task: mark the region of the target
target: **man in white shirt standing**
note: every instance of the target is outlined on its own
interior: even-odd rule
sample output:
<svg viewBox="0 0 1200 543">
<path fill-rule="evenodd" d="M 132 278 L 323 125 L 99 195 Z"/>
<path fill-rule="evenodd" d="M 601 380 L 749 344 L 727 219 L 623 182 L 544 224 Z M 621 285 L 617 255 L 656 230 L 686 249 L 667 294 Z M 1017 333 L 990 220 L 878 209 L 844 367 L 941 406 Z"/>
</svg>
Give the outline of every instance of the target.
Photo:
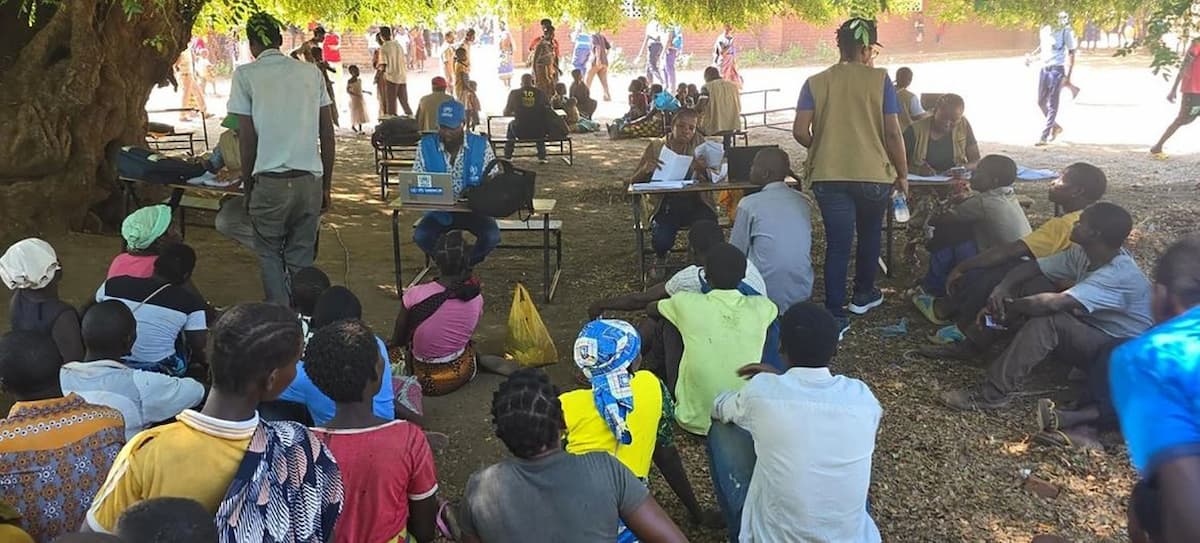
<svg viewBox="0 0 1200 543">
<path fill-rule="evenodd" d="M 130 353 L 136 338 L 136 322 L 130 309 L 121 301 L 109 300 L 91 306 L 82 320 L 82 335 L 86 351 L 83 361 L 64 364 L 60 370 L 60 380 L 64 393 L 76 393 L 90 403 L 111 407 L 121 412 L 125 422 L 125 436 L 127 440 L 152 424 L 172 419 L 182 411 L 199 405 L 205 394 L 204 386 L 195 379 L 174 377 L 159 373 L 133 369 L 119 361 Z"/>
<path fill-rule="evenodd" d="M 867 509 L 873 451 L 882 409 L 865 382 L 831 373 L 828 367 L 838 344 L 838 327 L 832 315 L 818 304 L 796 304 L 780 317 L 782 351 L 789 370 L 781 375 L 768 365 L 754 364 L 742 368 L 738 373 L 751 380 L 738 392 L 725 392 L 714 400 L 713 419 L 707 440 L 714 488 L 734 542 L 807 542 L 880 543 L 881 536 Z"/>
<path fill-rule="evenodd" d="M 384 73 L 385 86 L 384 90 L 385 94 L 382 98 L 384 102 L 384 115 L 397 115 L 396 103 L 397 99 L 406 116 L 411 116 L 412 112 L 408 102 L 406 79 L 408 60 L 403 46 L 397 41 L 392 39 L 392 29 L 388 25 L 380 29 L 380 36 L 383 41 L 380 51 L 380 68 Z"/>
<path fill-rule="evenodd" d="M 255 61 L 238 67 L 234 72 L 227 110 L 238 118 L 242 172 L 241 180 L 248 214 L 255 233 L 255 250 L 259 255 L 263 285 L 268 303 L 290 306 L 289 274 L 313 264 L 321 214 L 329 207 L 335 149 L 331 101 L 322 75 L 316 67 L 285 56 L 278 50 L 282 41 L 279 21 L 264 13 L 255 13 L 247 21 L 247 35 Z"/>
<path fill-rule="evenodd" d="M 1076 38 L 1070 25 L 1069 15 L 1065 12 L 1059 12 L 1056 26 L 1044 25 L 1039 29 L 1039 47 L 1025 60 L 1028 66 L 1032 61 L 1031 56 L 1039 53 L 1042 64 L 1039 76 L 1038 104 L 1045 118 L 1045 124 L 1039 140 L 1036 145 L 1043 146 L 1056 138 L 1064 129 L 1056 122 L 1059 110 L 1061 89 L 1065 86 L 1072 90 L 1073 95 L 1078 94 L 1079 90 L 1072 82 L 1077 44 Z"/>
</svg>

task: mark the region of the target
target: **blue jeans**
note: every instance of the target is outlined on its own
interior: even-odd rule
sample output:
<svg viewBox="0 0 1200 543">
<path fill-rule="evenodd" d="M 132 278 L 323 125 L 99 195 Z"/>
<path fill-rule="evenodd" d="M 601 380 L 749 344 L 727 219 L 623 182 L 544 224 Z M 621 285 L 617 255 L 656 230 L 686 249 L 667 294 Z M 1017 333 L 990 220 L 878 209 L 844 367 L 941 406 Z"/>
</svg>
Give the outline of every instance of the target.
<svg viewBox="0 0 1200 543">
<path fill-rule="evenodd" d="M 417 225 L 414 231 L 414 242 L 428 255 L 433 255 L 438 237 L 447 232 L 453 230 L 466 230 L 477 238 L 470 260 L 472 266 L 482 262 L 486 257 L 500 242 L 500 233 L 497 223 L 493 218 L 474 213 L 452 213 L 439 212 L 426 214 Z M 448 222 L 444 217 L 449 217 Z"/>
<path fill-rule="evenodd" d="M 702 220 L 710 220 L 715 222 L 717 218 L 715 211 L 704 202 L 696 193 L 690 194 L 665 194 L 656 211 L 651 218 L 651 245 L 657 257 L 664 258 L 673 247 L 679 230 L 685 227 L 690 227 L 694 222 Z"/>
<path fill-rule="evenodd" d="M 506 135 L 506 139 L 504 152 L 504 156 L 507 160 L 512 157 L 514 150 L 515 144 L 518 138 L 516 133 L 517 123 L 515 119 L 508 124 Z M 545 159 L 547 155 L 544 137 L 536 140 L 537 159 Z"/>
<path fill-rule="evenodd" d="M 824 272 L 825 306 L 836 317 L 846 317 L 847 313 L 845 308 L 848 270 L 851 246 L 857 233 L 858 240 L 855 258 L 856 263 L 854 293 L 870 294 L 874 289 L 882 236 L 882 223 L 890 203 L 892 184 L 866 182 L 821 181 L 813 183 L 812 189 L 818 203 L 826 232 L 827 245 Z"/>
<path fill-rule="evenodd" d="M 926 293 L 939 297 L 946 295 L 946 283 L 949 274 L 957 264 L 976 255 L 978 251 L 975 241 L 966 241 L 930 252 L 930 258 L 929 269 L 924 280 L 924 286 Z"/>
<path fill-rule="evenodd" d="M 1056 123 L 1056 119 L 1059 108 L 1061 90 L 1066 77 L 1064 66 L 1046 66 L 1040 70 L 1038 93 L 1038 104 L 1046 119 L 1046 123 L 1041 136 L 1041 140 L 1049 140 Z"/>
<path fill-rule="evenodd" d="M 749 432 L 735 424 L 721 422 L 713 420 L 708 434 L 706 446 L 709 455 L 710 471 L 717 500 L 726 522 L 730 543 L 736 543 L 739 537 L 742 513 L 756 461 L 753 438 Z"/>
</svg>

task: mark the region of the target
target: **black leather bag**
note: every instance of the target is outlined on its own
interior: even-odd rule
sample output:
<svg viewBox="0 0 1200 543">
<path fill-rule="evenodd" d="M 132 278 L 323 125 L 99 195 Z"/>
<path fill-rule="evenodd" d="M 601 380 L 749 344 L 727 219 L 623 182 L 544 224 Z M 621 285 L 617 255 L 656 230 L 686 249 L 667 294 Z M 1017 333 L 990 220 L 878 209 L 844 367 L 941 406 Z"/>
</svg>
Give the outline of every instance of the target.
<svg viewBox="0 0 1200 543">
<path fill-rule="evenodd" d="M 504 218 L 522 211 L 528 212 L 523 219 L 531 215 L 533 210 L 532 202 L 536 172 L 515 168 L 508 160 L 494 159 L 485 167 L 480 186 L 468 188 L 463 194 L 470 209 L 477 213 L 496 218 Z"/>
<path fill-rule="evenodd" d="M 162 155 L 140 147 L 127 146 L 121 149 L 117 158 L 117 171 L 119 176 L 145 182 L 165 184 L 177 184 L 202 175 L 205 171 L 204 167 L 200 164 Z"/>
</svg>

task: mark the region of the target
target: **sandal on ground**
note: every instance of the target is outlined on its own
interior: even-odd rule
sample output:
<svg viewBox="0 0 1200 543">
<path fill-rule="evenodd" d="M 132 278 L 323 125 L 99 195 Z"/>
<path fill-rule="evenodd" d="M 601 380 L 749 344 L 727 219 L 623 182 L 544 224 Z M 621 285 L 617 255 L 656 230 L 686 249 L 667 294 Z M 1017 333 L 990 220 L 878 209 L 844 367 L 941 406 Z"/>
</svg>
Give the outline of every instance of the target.
<svg viewBox="0 0 1200 543">
<path fill-rule="evenodd" d="M 1032 439 L 1033 442 L 1045 446 L 1057 448 L 1072 448 L 1074 445 L 1070 437 L 1064 432 L 1060 430 L 1055 430 L 1051 431 L 1041 431 L 1035 434 Z"/>
<path fill-rule="evenodd" d="M 1160 151 L 1158 152 L 1151 152 L 1151 158 L 1158 160 L 1167 160 L 1171 157 L 1167 153 Z"/>
<path fill-rule="evenodd" d="M 1052 432 L 1060 430 L 1060 424 L 1054 400 L 1046 398 L 1038 399 L 1036 414 L 1039 428 L 1044 431 Z"/>
<path fill-rule="evenodd" d="M 942 393 L 940 398 L 943 404 L 951 408 L 962 411 L 987 410 L 993 410 L 1007 407 L 1010 401 L 1007 397 L 998 401 L 987 400 L 984 396 L 981 389 L 977 388 L 965 389 L 954 390 Z"/>
<path fill-rule="evenodd" d="M 966 337 L 956 325 L 951 324 L 940 329 L 933 334 L 926 337 L 928 341 L 936 345 L 947 345 L 964 341 Z"/>
<path fill-rule="evenodd" d="M 913 303 L 922 315 L 934 325 L 943 326 L 949 324 L 949 321 L 939 318 L 936 314 L 934 307 L 936 298 L 928 294 L 916 294 L 911 299 Z"/>
<path fill-rule="evenodd" d="M 436 527 L 439 535 L 451 541 L 461 541 L 461 530 L 455 514 L 454 509 L 448 501 L 440 500 L 438 512 L 436 516 Z"/>
</svg>

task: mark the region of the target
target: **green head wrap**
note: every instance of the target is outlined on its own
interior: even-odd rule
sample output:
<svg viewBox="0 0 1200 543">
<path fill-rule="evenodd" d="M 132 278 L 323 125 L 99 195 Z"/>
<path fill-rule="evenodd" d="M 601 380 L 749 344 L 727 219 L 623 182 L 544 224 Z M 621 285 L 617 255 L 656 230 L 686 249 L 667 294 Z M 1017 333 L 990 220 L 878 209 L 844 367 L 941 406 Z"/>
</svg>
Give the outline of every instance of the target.
<svg viewBox="0 0 1200 543">
<path fill-rule="evenodd" d="M 155 205 L 141 208 L 129 215 L 123 222 L 121 231 L 128 248 L 135 250 L 142 250 L 147 248 L 167 231 L 171 223 L 172 215 L 170 207 L 165 205 Z"/>
</svg>

